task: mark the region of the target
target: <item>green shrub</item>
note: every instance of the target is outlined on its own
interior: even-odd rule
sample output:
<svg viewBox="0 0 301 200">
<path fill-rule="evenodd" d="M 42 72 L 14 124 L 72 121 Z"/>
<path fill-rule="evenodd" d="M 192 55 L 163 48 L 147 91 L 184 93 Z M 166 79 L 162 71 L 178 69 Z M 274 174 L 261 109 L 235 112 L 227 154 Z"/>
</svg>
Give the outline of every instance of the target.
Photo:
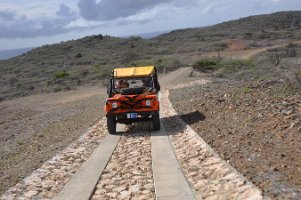
<svg viewBox="0 0 301 200">
<path fill-rule="evenodd" d="M 202 72 L 215 71 L 213 70 L 217 69 L 218 65 L 219 65 L 219 61 L 211 59 L 202 59 L 204 60 L 200 60 L 193 64 L 193 69 L 198 71 Z"/>
<path fill-rule="evenodd" d="M 97 35 L 93 37 L 100 39 L 98 40 L 103 40 L 104 38 L 105 37 L 101 34 Z"/>
<path fill-rule="evenodd" d="M 56 86 L 58 87 L 54 87 L 53 90 L 55 92 L 59 92 L 63 90 L 60 86 Z"/>
<path fill-rule="evenodd" d="M 48 81 L 47 79 L 46 84 L 47 87 L 53 85 L 53 81 L 49 80 Z"/>
<path fill-rule="evenodd" d="M 25 142 L 24 139 L 20 138 L 19 137 L 16 141 L 16 142 L 18 145 L 22 145 L 26 143 Z"/>
<path fill-rule="evenodd" d="M 58 79 L 63 78 L 69 75 L 66 71 L 58 71 L 60 72 L 56 72 L 54 76 L 55 76 L 55 79 Z"/>
<path fill-rule="evenodd" d="M 292 85 L 288 84 L 286 84 L 282 85 L 273 87 L 272 88 L 269 92 L 269 95 L 273 97 L 287 97 L 293 94 L 297 91 Z"/>
<path fill-rule="evenodd" d="M 95 64 L 93 65 L 94 69 L 99 70 L 100 69 L 100 65 L 99 64 Z"/>
<path fill-rule="evenodd" d="M 202 59 L 193 64 L 193 69 L 202 72 L 212 72 L 218 70 L 220 70 L 220 73 L 225 74 L 234 73 L 243 70 L 249 69 L 254 66 L 255 66 L 253 62 L 250 60 L 221 60 L 221 61 L 217 59 Z"/>
<path fill-rule="evenodd" d="M 252 92 L 252 89 L 248 87 L 242 87 L 242 93 L 244 94 L 248 94 Z"/>
<path fill-rule="evenodd" d="M 252 33 L 248 32 L 246 33 L 245 34 L 245 38 L 248 39 L 252 38 Z"/>
<path fill-rule="evenodd" d="M 220 63 L 220 68 L 222 68 L 223 72 L 226 73 L 234 73 L 243 70 L 249 69 L 255 66 L 255 64 L 250 60 L 227 60 L 229 61 L 224 61 Z"/>
<path fill-rule="evenodd" d="M 79 58 L 83 57 L 82 56 L 82 55 L 83 54 L 79 53 L 74 57 Z"/>
</svg>

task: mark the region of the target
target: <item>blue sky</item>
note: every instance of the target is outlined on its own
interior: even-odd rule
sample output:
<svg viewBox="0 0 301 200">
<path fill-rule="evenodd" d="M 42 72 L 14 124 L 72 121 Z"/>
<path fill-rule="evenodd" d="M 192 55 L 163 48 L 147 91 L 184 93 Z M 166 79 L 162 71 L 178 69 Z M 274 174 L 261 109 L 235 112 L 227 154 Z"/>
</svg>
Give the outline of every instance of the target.
<svg viewBox="0 0 301 200">
<path fill-rule="evenodd" d="M 210 25 L 229 20 L 252 15 L 271 13 L 278 11 L 301 10 L 301 4 L 300 0 L 45 0 L 41 1 L 33 0 L 0 0 L 0 50 L 39 46 L 82 37 L 95 34 L 106 34 L 116 36 L 124 36 L 190 27 L 198 27 Z"/>
</svg>

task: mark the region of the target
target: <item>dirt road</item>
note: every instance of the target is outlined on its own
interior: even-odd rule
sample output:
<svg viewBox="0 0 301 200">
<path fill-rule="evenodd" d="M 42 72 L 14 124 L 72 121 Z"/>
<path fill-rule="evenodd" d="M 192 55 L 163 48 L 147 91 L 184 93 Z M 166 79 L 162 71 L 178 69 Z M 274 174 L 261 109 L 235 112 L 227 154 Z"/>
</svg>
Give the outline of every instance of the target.
<svg viewBox="0 0 301 200">
<path fill-rule="evenodd" d="M 245 54 L 240 57 L 244 59 L 249 59 L 254 57 L 259 54 L 267 51 L 272 49 L 284 47 L 288 45 L 288 43 L 284 43 L 284 44 L 275 45 L 270 47 L 261 48 L 252 50 L 247 52 L 245 52 Z M 301 44 L 301 41 L 295 41 L 293 42 L 291 43 L 293 44 Z"/>
<path fill-rule="evenodd" d="M 280 190 L 276 188 L 267 190 L 263 186 L 264 182 L 260 181 L 244 172 L 250 169 L 250 161 L 242 162 L 236 156 L 237 152 L 245 152 L 245 144 L 241 146 L 241 142 L 248 144 L 254 144 L 252 138 L 247 134 L 238 140 L 233 139 L 237 148 L 227 148 L 232 141 L 221 136 L 223 128 L 233 125 L 237 126 L 244 125 L 245 121 L 233 121 L 222 126 L 218 126 L 224 121 L 221 117 L 207 127 L 203 132 L 199 132 L 200 127 L 204 120 L 210 120 L 205 112 L 196 112 L 195 107 L 200 104 L 198 100 L 209 99 L 214 101 L 211 105 L 209 102 L 206 108 L 209 113 L 222 108 L 218 107 L 223 101 L 220 96 L 206 96 L 209 92 L 211 83 L 206 83 L 201 76 L 190 77 L 191 68 L 183 68 L 160 77 L 162 88 L 179 89 L 176 98 L 174 92 L 171 97 L 180 115 L 178 115 L 169 101 L 169 91 L 163 90 L 161 96 L 161 115 L 167 132 L 158 136 L 151 131 L 151 127 L 148 123 L 130 126 L 119 134 L 120 139 L 112 153 L 111 159 L 105 164 L 106 168 L 96 175 L 101 177 L 97 182 L 95 191 L 92 187 L 91 199 L 116 198 L 125 199 L 129 198 L 136 199 L 158 199 L 158 176 L 154 176 L 156 169 L 152 148 L 156 148 L 152 138 L 161 139 L 168 138 L 169 144 L 179 163 L 179 167 L 190 187 L 195 199 L 210 199 L 214 198 L 239 199 L 262 199 L 261 192 L 257 187 L 263 190 L 265 195 L 278 199 L 285 197 L 292 199 L 298 199 L 298 188 L 285 186 L 286 192 L 281 192 L 277 194 Z M 101 119 L 98 123 L 91 128 L 77 140 L 64 150 L 46 162 L 32 174 L 5 193 L 2 199 L 9 199 L 16 196 L 28 199 L 51 199 L 59 194 L 66 184 L 81 167 L 83 162 L 87 163 L 97 146 L 103 142 L 109 136 L 105 126 L 105 119 Z M 62 108 L 73 109 L 80 113 L 81 109 L 75 109 L 81 105 L 85 106 L 98 104 L 99 95 L 104 95 L 104 91 L 97 93 L 93 88 L 84 95 L 72 94 L 68 97 L 57 99 L 52 105 L 62 104 Z M 248 153 L 263 151 L 262 146 L 248 149 Z M 181 118 L 194 127 L 197 133 L 184 123 Z M 237 166 L 239 172 L 229 166 L 228 162 Z M 214 138 L 214 143 L 206 137 L 207 133 Z M 203 87 L 205 92 L 204 97 L 199 94 Z M 240 174 L 240 172 L 250 179 L 256 186 Z M 205 143 L 214 144 L 214 150 Z M 182 113 L 182 107 L 186 108 L 187 113 Z M 69 138 L 71 135 L 65 135 L 60 138 Z M 190 98 L 191 94 L 199 99 Z M 203 135 L 205 141 L 197 135 Z M 52 143 L 56 148 L 58 143 Z M 275 167 L 276 171 L 282 169 Z M 213 151 L 218 151 L 219 156 Z M 292 191 L 291 196 L 287 194 Z M 216 87 L 215 92 L 219 93 Z M 226 160 L 221 160 L 220 156 Z M 170 159 L 162 158 L 166 161 Z M 263 176 L 269 180 L 268 176 Z M 299 160 L 298 156 L 294 159 Z M 297 145 L 300 143 L 292 143 Z"/>
<path fill-rule="evenodd" d="M 223 51 L 215 52 L 211 52 L 205 53 L 198 57 L 216 57 L 220 56 L 222 58 L 241 59 L 249 59 L 254 57 L 262 53 L 272 49 L 284 47 L 290 43 L 288 43 L 286 41 L 286 43 L 274 45 L 273 46 L 260 48 L 248 49 L 244 50 L 244 48 L 237 48 L 231 49 L 231 45 L 229 49 Z M 296 44 L 300 44 L 301 42 L 300 40 L 292 42 L 291 43 Z"/>
<path fill-rule="evenodd" d="M 204 141 L 191 129 L 186 127 L 185 123 L 179 118 L 173 109 L 171 104 L 168 99 L 168 95 L 167 91 L 163 91 L 161 100 L 162 108 L 162 114 L 164 125 L 167 128 L 168 136 L 162 125 L 162 131 L 158 132 L 152 132 L 149 123 L 128 126 L 124 132 L 120 132 L 121 138 L 106 167 L 101 173 L 101 176 L 95 190 L 92 188 L 92 194 L 86 199 L 102 199 L 106 198 L 131 199 L 163 199 L 167 198 L 180 199 L 208 199 L 216 198 L 239 199 L 253 198 L 251 199 L 262 199 L 261 192 L 224 161 L 222 161 Z M 82 136 L 82 140 L 71 146 L 55 157 L 46 163 L 23 181 L 6 193 L 3 199 L 8 199 L 12 197 L 47 199 L 55 197 L 68 181 L 72 182 L 72 174 L 78 169 L 78 165 L 73 166 L 73 160 L 80 160 L 88 162 L 93 156 L 79 156 L 77 152 L 85 152 L 84 148 L 89 148 L 88 144 L 96 140 L 98 144 L 109 137 L 115 137 L 108 134 L 106 129 L 100 128 L 105 121 L 101 120 L 98 124 L 94 126 L 91 130 Z M 185 182 L 189 182 L 188 187 L 192 194 L 187 196 L 180 190 L 184 187 L 172 187 L 176 184 L 181 184 Z M 181 162 L 179 167 L 173 164 L 166 168 L 172 160 L 171 157 L 175 157 Z M 173 180 L 175 173 L 185 174 L 184 180 Z M 154 149 L 162 148 L 163 142 L 170 151 L 164 150 L 162 152 L 158 151 L 156 156 Z M 169 174 L 165 172 L 159 176 L 161 170 L 173 171 L 175 167 L 175 172 Z M 188 85 L 204 84 L 206 82 L 202 81 L 189 83 Z M 98 170 L 94 170 L 95 175 L 100 175 Z M 81 180 L 79 184 L 86 182 L 88 180 Z M 166 189 L 161 189 L 167 185 L 170 186 Z M 181 72 L 189 72 L 189 68 Z M 165 185 L 159 182 L 165 180 Z M 89 139 L 94 136 L 96 139 Z M 165 178 L 161 178 L 166 175 L 169 175 Z M 77 190 L 70 190 L 71 193 Z M 90 169 L 89 166 L 82 165 Z M 98 155 L 104 155 L 99 152 Z"/>
<path fill-rule="evenodd" d="M 77 139 L 90 127 L 103 116 L 103 107 L 106 95 L 106 88 L 101 86 L 80 88 L 74 91 L 35 95 L 30 96 L 0 103 L 0 169 L 0 194 L 10 187 L 20 181 L 34 169 L 39 167 L 58 152 Z M 162 87 L 178 83 L 181 81 L 189 80 L 186 76 L 190 69 L 188 68 L 182 68 L 177 71 L 160 76 Z"/>
</svg>

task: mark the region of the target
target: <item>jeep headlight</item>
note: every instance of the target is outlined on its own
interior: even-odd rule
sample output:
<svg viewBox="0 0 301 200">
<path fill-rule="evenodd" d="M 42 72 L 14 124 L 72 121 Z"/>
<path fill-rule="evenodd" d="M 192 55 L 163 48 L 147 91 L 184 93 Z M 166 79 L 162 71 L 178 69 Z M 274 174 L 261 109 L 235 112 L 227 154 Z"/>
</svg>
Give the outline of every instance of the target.
<svg viewBox="0 0 301 200">
<path fill-rule="evenodd" d="M 118 107 L 118 103 L 117 102 L 113 102 L 112 104 L 112 108 L 114 108 L 114 109 Z"/>
<path fill-rule="evenodd" d="M 145 104 L 147 105 L 145 106 L 150 106 L 151 104 L 151 100 L 146 100 Z"/>
</svg>

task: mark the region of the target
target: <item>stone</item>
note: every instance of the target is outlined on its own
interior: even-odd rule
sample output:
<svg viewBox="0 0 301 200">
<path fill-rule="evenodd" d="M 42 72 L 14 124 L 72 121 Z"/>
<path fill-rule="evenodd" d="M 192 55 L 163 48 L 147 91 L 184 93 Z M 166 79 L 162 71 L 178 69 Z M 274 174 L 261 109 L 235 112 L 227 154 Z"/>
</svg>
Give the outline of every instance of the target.
<svg viewBox="0 0 301 200">
<path fill-rule="evenodd" d="M 104 197 L 100 195 L 92 195 L 94 196 L 90 199 L 93 200 L 100 200 L 104 199 Z"/>
<path fill-rule="evenodd" d="M 38 193 L 38 191 L 35 191 L 31 190 L 29 191 L 24 193 L 24 196 L 28 198 L 31 198 L 37 195 Z"/>
<path fill-rule="evenodd" d="M 122 191 L 119 196 L 120 199 L 129 199 L 131 194 L 129 191 Z"/>
<path fill-rule="evenodd" d="M 141 195 L 131 198 L 131 200 L 146 200 L 150 199 L 148 196 L 144 195 Z"/>
<path fill-rule="evenodd" d="M 108 185 L 104 187 L 104 188 L 108 190 L 111 190 L 116 186 L 112 185 Z"/>
<path fill-rule="evenodd" d="M 119 193 L 126 190 L 127 188 L 123 185 L 118 187 L 117 187 L 112 190 L 118 192 L 119 192 Z"/>
<path fill-rule="evenodd" d="M 48 191 L 44 191 L 43 190 L 42 195 L 44 198 L 42 199 L 52 199 L 55 195 L 55 193 L 53 192 Z"/>
<path fill-rule="evenodd" d="M 151 194 L 151 191 L 149 190 L 144 190 L 143 189 L 142 194 L 148 195 L 146 194 Z"/>
<path fill-rule="evenodd" d="M 144 187 L 146 190 L 150 190 L 154 188 L 154 185 L 151 183 L 144 185 Z"/>
<path fill-rule="evenodd" d="M 105 194 L 109 197 L 110 197 L 110 199 L 116 198 L 118 194 L 116 192 L 113 192 Z"/>
<path fill-rule="evenodd" d="M 50 190 L 55 184 L 55 182 L 51 180 L 46 180 L 48 181 L 43 181 L 41 184 L 43 189 L 48 190 Z"/>
<path fill-rule="evenodd" d="M 130 192 L 134 192 L 134 193 L 139 191 L 140 190 L 140 186 L 138 185 L 133 185 L 135 186 L 130 186 L 129 189 Z"/>
<path fill-rule="evenodd" d="M 34 183 L 40 183 L 41 182 L 41 178 L 36 176 L 37 175 L 30 177 L 29 177 L 24 180 L 26 186 L 27 185 L 28 186 L 33 184 Z"/>
</svg>

